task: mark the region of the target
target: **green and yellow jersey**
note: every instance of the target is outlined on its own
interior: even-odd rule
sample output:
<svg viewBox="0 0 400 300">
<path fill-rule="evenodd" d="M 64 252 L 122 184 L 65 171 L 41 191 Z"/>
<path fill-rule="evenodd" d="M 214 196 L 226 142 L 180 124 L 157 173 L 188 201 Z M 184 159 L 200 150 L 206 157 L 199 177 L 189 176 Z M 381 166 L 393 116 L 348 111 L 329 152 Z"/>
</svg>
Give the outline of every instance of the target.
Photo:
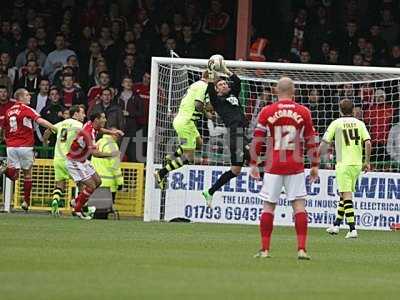
<svg viewBox="0 0 400 300">
<path fill-rule="evenodd" d="M 342 117 L 332 122 L 329 126 L 323 137 L 323 141 L 330 143 L 335 139 L 336 162 L 337 166 L 347 166 L 362 165 L 363 161 L 363 150 L 364 142 L 370 139 L 370 135 L 363 121 L 357 119 L 353 117 Z"/>
</svg>

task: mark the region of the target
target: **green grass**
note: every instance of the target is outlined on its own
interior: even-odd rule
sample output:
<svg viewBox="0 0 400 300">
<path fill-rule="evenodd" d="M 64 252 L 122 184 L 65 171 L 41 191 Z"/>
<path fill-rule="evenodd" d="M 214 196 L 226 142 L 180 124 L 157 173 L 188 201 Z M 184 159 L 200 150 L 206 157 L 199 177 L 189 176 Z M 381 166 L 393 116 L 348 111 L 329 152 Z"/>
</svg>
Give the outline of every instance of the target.
<svg viewBox="0 0 400 300">
<path fill-rule="evenodd" d="M 219 299 L 400 299 L 400 233 L 361 231 L 359 240 L 344 240 L 344 231 L 337 238 L 326 235 L 323 230 L 310 229 L 309 250 L 312 261 L 297 261 L 296 256 L 294 228 L 275 227 L 272 243 L 272 259 L 255 259 L 251 256 L 259 249 L 258 227 L 253 226 L 197 224 L 147 223 L 136 221 L 92 221 L 88 222 L 66 218 L 55 219 L 46 216 L 18 215 L 0 215 L 0 299 L 9 300 L 36 299 L 200 299 L 204 300 Z"/>
</svg>

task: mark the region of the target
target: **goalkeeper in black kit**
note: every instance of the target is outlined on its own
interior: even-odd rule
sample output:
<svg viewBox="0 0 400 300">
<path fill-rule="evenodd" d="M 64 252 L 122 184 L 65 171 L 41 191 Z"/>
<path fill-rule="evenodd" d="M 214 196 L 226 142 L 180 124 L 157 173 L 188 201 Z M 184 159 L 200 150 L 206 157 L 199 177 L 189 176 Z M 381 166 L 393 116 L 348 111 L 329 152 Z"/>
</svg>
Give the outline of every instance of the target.
<svg viewBox="0 0 400 300">
<path fill-rule="evenodd" d="M 212 69 L 214 64 L 209 63 L 209 73 L 214 75 L 209 77 L 207 91 L 209 95 L 210 101 L 214 109 L 221 118 L 228 131 L 230 142 L 231 165 L 231 169 L 221 175 L 211 188 L 201 194 L 205 199 L 207 206 L 211 207 L 213 194 L 233 178 L 239 175 L 246 160 L 249 160 L 248 142 L 245 135 L 247 126 L 247 121 L 245 117 L 244 112 L 239 100 L 239 96 L 241 89 L 241 81 L 238 76 L 229 70 L 222 61 L 221 68 L 222 72 L 229 76 L 229 84 L 224 78 L 214 79 L 216 72 Z"/>
</svg>

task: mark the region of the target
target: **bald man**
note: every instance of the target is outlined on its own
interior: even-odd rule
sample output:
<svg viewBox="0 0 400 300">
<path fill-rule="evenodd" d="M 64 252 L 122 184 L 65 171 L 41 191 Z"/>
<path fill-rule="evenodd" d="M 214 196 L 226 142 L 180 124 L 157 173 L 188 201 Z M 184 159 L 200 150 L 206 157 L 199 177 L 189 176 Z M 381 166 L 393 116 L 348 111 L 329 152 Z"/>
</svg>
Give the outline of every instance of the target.
<svg viewBox="0 0 400 300">
<path fill-rule="evenodd" d="M 317 136 L 312 123 L 311 113 L 306 107 L 294 102 L 295 87 L 293 81 L 287 77 L 282 77 L 277 83 L 278 97 L 278 102 L 263 108 L 258 117 L 258 123 L 255 129 L 251 152 L 251 176 L 260 179 L 257 163 L 262 149 L 265 148 L 265 174 L 263 180 L 263 186 L 258 196 L 263 200 L 263 212 L 260 219 L 261 249 L 254 257 L 265 258 L 270 257 L 270 241 L 273 228 L 274 212 L 283 187 L 286 193 L 286 200 L 290 201 L 293 209 L 294 218 L 297 237 L 298 259 L 309 260 L 306 250 L 308 216 L 305 209 L 305 199 L 307 195 L 305 185 L 304 162 L 304 152 L 303 145 L 305 144 L 312 166 L 310 173 L 311 181 L 317 179 L 319 162 Z"/>
</svg>

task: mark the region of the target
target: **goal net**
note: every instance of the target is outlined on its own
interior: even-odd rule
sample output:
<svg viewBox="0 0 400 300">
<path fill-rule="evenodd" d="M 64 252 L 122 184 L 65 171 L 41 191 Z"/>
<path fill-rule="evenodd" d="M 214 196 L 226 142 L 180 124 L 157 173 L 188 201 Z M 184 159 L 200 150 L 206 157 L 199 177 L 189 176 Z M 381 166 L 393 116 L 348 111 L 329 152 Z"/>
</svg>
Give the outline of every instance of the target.
<svg viewBox="0 0 400 300">
<path fill-rule="evenodd" d="M 171 58 L 153 58 L 152 73 L 149 130 L 149 141 L 147 150 L 145 220 L 168 220 L 174 217 L 183 217 L 199 221 L 233 222 L 238 221 L 258 222 L 260 202 L 257 196 L 261 183 L 255 182 L 249 177 L 245 168 L 242 174 L 227 185 L 214 197 L 215 207 L 220 207 L 221 211 L 204 207 L 201 191 L 208 188 L 230 165 L 229 141 L 226 129 L 216 113 L 211 119 L 202 118 L 196 125 L 203 139 L 203 147 L 196 152 L 194 165 L 184 167 L 169 175 L 167 190 L 162 192 L 154 186 L 153 171 L 160 168 L 165 155 L 173 152 L 178 144 L 177 136 L 172 126 L 172 121 L 178 110 L 180 102 L 190 84 L 200 79 L 201 73 L 207 67 L 207 60 Z M 400 169 L 400 150 L 399 93 L 400 69 L 382 68 L 249 62 L 237 61 L 227 61 L 227 66 L 242 79 L 240 100 L 249 124 L 248 133 L 250 138 L 257 121 L 257 115 L 264 106 L 277 101 L 276 82 L 283 76 L 288 76 L 294 80 L 296 89 L 295 101 L 310 108 L 316 131 L 321 137 L 329 124 L 339 116 L 339 101 L 344 98 L 351 99 L 354 103 L 354 115 L 365 122 L 371 135 L 373 149 L 371 158 L 373 170 L 377 172 L 388 172 L 397 173 Z M 322 158 L 321 169 L 327 169 L 320 174 L 332 174 L 335 162 L 334 153 L 329 153 Z M 224 204 L 234 204 L 227 220 Z M 250 205 L 247 212 L 239 204 L 240 200 Z M 308 185 L 310 197 L 312 197 L 312 187 Z M 372 188 L 358 185 L 357 188 Z"/>
</svg>

